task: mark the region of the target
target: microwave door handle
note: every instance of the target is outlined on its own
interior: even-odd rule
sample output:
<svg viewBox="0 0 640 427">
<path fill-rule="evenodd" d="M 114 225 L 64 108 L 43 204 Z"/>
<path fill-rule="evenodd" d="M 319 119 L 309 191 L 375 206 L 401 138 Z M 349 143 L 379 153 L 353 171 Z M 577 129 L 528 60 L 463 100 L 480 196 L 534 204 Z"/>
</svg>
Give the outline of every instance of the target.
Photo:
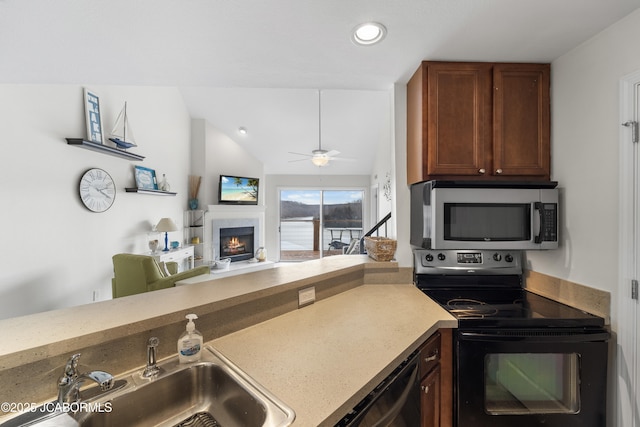
<svg viewBox="0 0 640 427">
<path fill-rule="evenodd" d="M 543 239 L 542 237 L 543 231 L 545 228 L 544 220 L 543 203 L 541 202 L 535 202 L 534 205 L 534 209 L 538 211 L 539 217 L 539 228 L 538 233 L 535 237 L 534 239 L 534 243 L 539 244 L 541 244 Z"/>
</svg>

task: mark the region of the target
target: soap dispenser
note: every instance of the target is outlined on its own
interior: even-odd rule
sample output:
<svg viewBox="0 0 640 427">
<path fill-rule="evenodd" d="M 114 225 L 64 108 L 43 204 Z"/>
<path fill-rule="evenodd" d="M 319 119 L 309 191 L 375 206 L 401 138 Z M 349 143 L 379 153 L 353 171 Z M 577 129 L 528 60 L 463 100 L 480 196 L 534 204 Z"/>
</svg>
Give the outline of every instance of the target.
<svg viewBox="0 0 640 427">
<path fill-rule="evenodd" d="M 187 314 L 185 317 L 189 320 L 186 326 L 186 331 L 182 334 L 178 340 L 177 347 L 179 359 L 179 363 L 187 363 L 199 361 L 201 357 L 201 352 L 203 344 L 203 335 L 195 329 L 195 324 L 193 321 L 198 318 L 196 314 Z"/>
</svg>

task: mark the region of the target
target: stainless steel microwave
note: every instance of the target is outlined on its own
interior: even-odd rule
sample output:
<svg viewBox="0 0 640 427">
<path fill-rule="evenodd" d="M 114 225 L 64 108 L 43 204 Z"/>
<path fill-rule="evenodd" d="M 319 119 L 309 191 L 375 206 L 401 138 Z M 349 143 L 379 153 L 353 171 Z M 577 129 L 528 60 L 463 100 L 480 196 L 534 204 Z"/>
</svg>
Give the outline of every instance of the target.
<svg viewBox="0 0 640 427">
<path fill-rule="evenodd" d="M 411 216 L 410 220 L 411 234 L 410 241 L 412 245 L 428 249 L 498 249 L 537 250 L 554 249 L 558 247 L 558 222 L 559 214 L 557 182 L 509 182 L 477 181 L 436 181 L 417 182 L 411 186 Z"/>
</svg>

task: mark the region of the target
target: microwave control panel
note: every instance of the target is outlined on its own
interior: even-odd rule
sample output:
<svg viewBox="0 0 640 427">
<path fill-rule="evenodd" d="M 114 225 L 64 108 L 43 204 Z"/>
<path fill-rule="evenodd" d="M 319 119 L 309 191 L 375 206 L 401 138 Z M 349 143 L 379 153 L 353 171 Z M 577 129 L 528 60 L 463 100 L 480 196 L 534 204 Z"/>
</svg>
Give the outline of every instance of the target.
<svg viewBox="0 0 640 427">
<path fill-rule="evenodd" d="M 540 234 L 536 239 L 536 243 L 539 243 L 543 241 L 550 242 L 555 242 L 558 240 L 557 229 L 558 229 L 557 222 L 557 203 L 540 203 L 538 207 L 540 209 L 541 221 L 541 230 Z"/>
</svg>

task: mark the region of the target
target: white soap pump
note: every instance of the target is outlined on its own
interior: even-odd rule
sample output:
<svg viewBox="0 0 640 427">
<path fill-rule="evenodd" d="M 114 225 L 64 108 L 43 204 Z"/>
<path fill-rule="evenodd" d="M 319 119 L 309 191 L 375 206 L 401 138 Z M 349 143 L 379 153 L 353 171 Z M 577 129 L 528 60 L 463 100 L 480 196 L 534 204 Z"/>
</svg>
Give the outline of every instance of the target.
<svg viewBox="0 0 640 427">
<path fill-rule="evenodd" d="M 187 363 L 199 361 L 201 357 L 201 352 L 203 344 L 203 337 L 201 333 L 195 329 L 195 323 L 192 321 L 198 318 L 196 314 L 187 314 L 185 317 L 189 320 L 186 326 L 186 331 L 182 334 L 178 340 L 177 347 L 180 363 Z"/>
</svg>

